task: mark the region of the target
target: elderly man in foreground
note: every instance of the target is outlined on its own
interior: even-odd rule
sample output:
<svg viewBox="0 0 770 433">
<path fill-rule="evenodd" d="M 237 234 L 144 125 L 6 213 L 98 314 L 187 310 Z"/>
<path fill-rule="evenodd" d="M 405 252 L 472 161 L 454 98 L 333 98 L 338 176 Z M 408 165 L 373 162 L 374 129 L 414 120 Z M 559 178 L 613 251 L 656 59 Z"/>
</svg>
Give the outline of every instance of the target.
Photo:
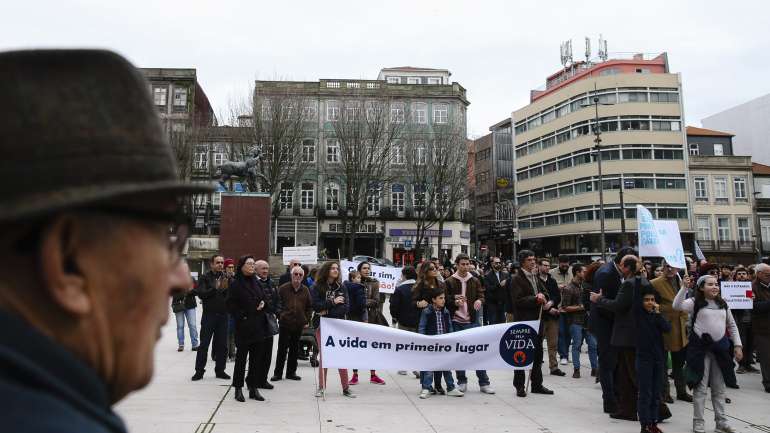
<svg viewBox="0 0 770 433">
<path fill-rule="evenodd" d="M 210 187 L 178 181 L 172 151 L 161 128 L 143 76 L 123 58 L 111 52 L 88 50 L 46 50 L 0 53 L 0 102 L 7 108 L 0 120 L 0 267 L 0 397 L 0 423 L 7 432 L 125 432 L 123 421 L 110 409 L 113 404 L 148 384 L 153 374 L 154 349 L 163 325 L 167 322 L 170 295 L 189 289 L 189 273 L 185 273 L 180 257 L 186 236 L 186 226 L 178 211 L 178 197 L 211 191 Z"/>
</svg>

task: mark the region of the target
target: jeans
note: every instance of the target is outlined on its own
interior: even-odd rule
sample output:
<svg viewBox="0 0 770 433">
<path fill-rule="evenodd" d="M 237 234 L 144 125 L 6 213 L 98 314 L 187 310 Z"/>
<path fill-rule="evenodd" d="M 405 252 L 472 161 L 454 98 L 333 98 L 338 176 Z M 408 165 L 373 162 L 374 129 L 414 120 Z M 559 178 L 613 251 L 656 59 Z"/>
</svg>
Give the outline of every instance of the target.
<svg viewBox="0 0 770 433">
<path fill-rule="evenodd" d="M 572 361 L 574 369 L 576 370 L 580 368 L 580 352 L 584 338 L 587 342 L 590 365 L 592 369 L 596 369 L 598 364 L 597 345 L 595 338 L 585 329 L 584 329 L 582 324 L 573 324 L 569 326 L 572 343 Z"/>
<path fill-rule="evenodd" d="M 486 386 L 490 384 L 490 381 L 486 371 L 484 370 L 476 370 L 476 375 L 479 382 L 479 386 Z M 474 323 L 464 324 L 453 321 L 452 323 L 455 332 L 460 331 L 467 329 L 471 329 L 479 326 L 478 323 Z M 464 370 L 456 370 L 457 378 L 457 384 L 463 384 L 467 383 L 467 378 Z M 446 385 L 449 386 L 449 381 Z"/>
<path fill-rule="evenodd" d="M 504 306 L 499 304 L 493 303 L 485 303 L 484 306 L 484 325 L 492 325 L 501 323 L 505 323 Z"/>
<path fill-rule="evenodd" d="M 201 321 L 200 347 L 197 352 L 195 369 L 199 372 L 204 372 L 207 361 L 209 345 L 211 344 L 215 360 L 215 372 L 224 372 L 226 363 L 228 316 L 226 313 L 209 313 L 204 311 Z"/>
<path fill-rule="evenodd" d="M 447 385 L 446 391 L 452 391 L 455 387 L 454 381 L 452 376 L 451 371 L 420 371 L 420 380 L 422 388 L 427 390 L 430 389 L 433 383 L 434 373 L 438 382 L 440 378 L 442 374 Z"/>
<path fill-rule="evenodd" d="M 561 359 L 568 359 L 569 348 L 570 342 L 570 335 L 571 327 L 567 324 L 567 319 L 564 315 L 560 315 L 558 322 L 558 349 L 559 355 Z M 574 354 L 574 348 L 573 351 Z"/>
<path fill-rule="evenodd" d="M 278 346 L 274 371 L 274 376 L 278 377 L 282 377 L 284 368 L 284 364 L 286 364 L 286 375 L 287 377 L 296 375 L 298 362 L 299 340 L 303 330 L 288 330 L 284 328 L 280 328 Z M 287 358 L 287 351 L 288 353 L 288 361 Z"/>
<path fill-rule="evenodd" d="M 188 325 L 192 347 L 194 348 L 199 345 L 198 335 L 196 323 L 196 308 L 191 308 L 175 313 L 177 328 L 177 335 L 179 346 L 184 346 L 185 334 L 184 326 L 186 320 Z"/>
<path fill-rule="evenodd" d="M 663 371 L 665 367 L 665 361 L 663 357 L 641 355 L 637 353 L 635 364 L 637 377 L 638 391 L 637 409 L 639 423 L 644 426 L 655 424 L 659 421 L 659 409 L 661 402 L 662 383 Z"/>
<path fill-rule="evenodd" d="M 704 421 L 705 399 L 706 401 L 707 388 L 711 388 L 711 398 L 715 419 L 717 426 L 722 426 L 728 424 L 728 420 L 725 414 L 725 383 L 720 369 L 712 353 L 707 353 L 704 362 L 704 373 L 701 382 L 695 387 L 693 395 L 694 421 L 702 424 Z"/>
</svg>

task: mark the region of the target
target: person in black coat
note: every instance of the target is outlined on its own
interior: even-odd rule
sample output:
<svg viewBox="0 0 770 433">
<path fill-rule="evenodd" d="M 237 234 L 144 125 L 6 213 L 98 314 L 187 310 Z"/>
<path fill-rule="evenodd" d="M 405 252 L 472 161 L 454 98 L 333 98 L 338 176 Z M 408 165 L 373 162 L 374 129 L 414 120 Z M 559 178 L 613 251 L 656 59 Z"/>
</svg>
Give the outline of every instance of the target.
<svg viewBox="0 0 770 433">
<path fill-rule="evenodd" d="M 413 296 L 412 290 L 417 276 L 415 269 L 411 266 L 405 266 L 402 270 L 402 276 L 404 279 L 391 296 L 390 303 L 390 313 L 392 317 L 397 324 L 399 329 L 406 330 L 412 332 L 417 332 L 417 326 L 419 322 L 421 310 L 417 308 L 412 300 Z"/>
<path fill-rule="evenodd" d="M 505 322 L 505 313 L 504 309 L 505 301 L 505 286 L 510 275 L 503 268 L 501 259 L 498 257 L 491 257 L 491 269 L 484 275 L 483 280 L 485 291 L 484 318 L 485 325 L 496 324 Z"/>
<path fill-rule="evenodd" d="M 274 343 L 274 336 L 279 333 L 279 329 L 277 318 L 282 310 L 280 298 L 277 288 L 269 277 L 269 263 L 263 260 L 259 260 L 255 261 L 256 279 L 257 288 L 261 291 L 265 304 L 265 309 L 266 327 L 262 335 L 263 339 L 259 349 L 258 356 L 256 360 L 256 384 L 257 388 L 268 389 L 272 389 L 275 387 L 268 382 L 268 376 L 271 364 L 272 356 L 272 350 Z"/>
<path fill-rule="evenodd" d="M 227 351 L 227 342 L 228 322 L 226 302 L 229 279 L 223 271 L 224 265 L 224 257 L 216 253 L 211 259 L 209 271 L 203 274 L 199 280 L 198 285 L 193 292 L 203 301 L 203 311 L 201 321 L 200 343 L 198 352 L 196 356 L 195 373 L 191 379 L 195 381 L 202 379 L 207 361 L 209 344 L 212 344 L 212 351 L 215 362 L 215 372 L 217 378 L 230 379 L 225 371 Z"/>
<path fill-rule="evenodd" d="M 265 339 L 267 320 L 265 313 L 266 302 L 255 276 L 255 261 L 253 256 L 247 255 L 240 258 L 237 265 L 234 279 L 230 287 L 230 292 L 227 302 L 230 313 L 234 316 L 235 330 L 235 342 L 237 349 L 232 385 L 235 389 L 235 400 L 245 402 L 242 390 L 246 365 L 246 358 L 249 357 L 249 372 L 246 381 L 249 391 L 249 397 L 260 401 L 264 400 L 257 389 L 256 376 L 256 364 Z"/>
</svg>

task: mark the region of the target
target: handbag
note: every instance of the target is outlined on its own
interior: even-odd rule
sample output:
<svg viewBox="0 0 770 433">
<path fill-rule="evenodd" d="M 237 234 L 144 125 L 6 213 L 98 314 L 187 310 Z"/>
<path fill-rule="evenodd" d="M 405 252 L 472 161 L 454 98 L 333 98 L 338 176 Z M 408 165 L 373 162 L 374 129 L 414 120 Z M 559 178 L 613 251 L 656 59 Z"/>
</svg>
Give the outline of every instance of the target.
<svg viewBox="0 0 770 433">
<path fill-rule="evenodd" d="M 279 332 L 279 326 L 278 321 L 274 313 L 266 313 L 267 322 L 268 326 L 268 333 L 272 336 L 277 335 Z"/>
</svg>

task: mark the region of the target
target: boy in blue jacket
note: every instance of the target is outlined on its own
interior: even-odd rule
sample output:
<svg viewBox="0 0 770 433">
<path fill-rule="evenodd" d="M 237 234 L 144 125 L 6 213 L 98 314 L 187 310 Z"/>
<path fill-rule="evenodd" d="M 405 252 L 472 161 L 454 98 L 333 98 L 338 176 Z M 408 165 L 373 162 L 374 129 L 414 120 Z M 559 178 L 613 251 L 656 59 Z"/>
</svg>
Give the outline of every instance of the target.
<svg viewBox="0 0 770 433">
<path fill-rule="evenodd" d="M 431 303 L 422 311 L 418 327 L 418 333 L 425 335 L 440 335 L 453 332 L 451 317 L 449 311 L 445 306 L 446 302 L 444 289 L 438 288 L 431 295 Z M 422 389 L 419 397 L 426 400 L 431 394 L 430 390 L 432 386 L 433 376 L 433 371 L 420 371 Z M 447 396 L 460 397 L 464 395 L 460 390 L 456 389 L 452 375 L 450 371 L 441 371 L 447 386 Z"/>
</svg>

